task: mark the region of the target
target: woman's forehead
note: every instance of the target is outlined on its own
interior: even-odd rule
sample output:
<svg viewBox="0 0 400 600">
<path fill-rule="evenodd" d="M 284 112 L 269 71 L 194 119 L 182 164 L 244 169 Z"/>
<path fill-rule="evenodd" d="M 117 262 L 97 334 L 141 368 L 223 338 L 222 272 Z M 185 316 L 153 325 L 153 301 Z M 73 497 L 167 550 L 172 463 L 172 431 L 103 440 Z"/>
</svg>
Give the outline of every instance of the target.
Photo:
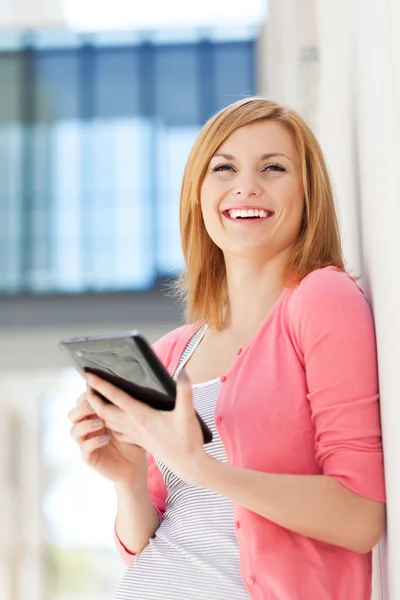
<svg viewBox="0 0 400 600">
<path fill-rule="evenodd" d="M 265 160 L 268 155 L 283 155 L 292 160 L 299 154 L 294 134 L 289 128 L 283 124 L 276 121 L 268 120 L 264 120 L 240 127 L 230 134 L 219 147 L 213 156 L 224 155 L 232 160 L 241 156 L 251 154 L 255 158 L 261 160 Z"/>
</svg>

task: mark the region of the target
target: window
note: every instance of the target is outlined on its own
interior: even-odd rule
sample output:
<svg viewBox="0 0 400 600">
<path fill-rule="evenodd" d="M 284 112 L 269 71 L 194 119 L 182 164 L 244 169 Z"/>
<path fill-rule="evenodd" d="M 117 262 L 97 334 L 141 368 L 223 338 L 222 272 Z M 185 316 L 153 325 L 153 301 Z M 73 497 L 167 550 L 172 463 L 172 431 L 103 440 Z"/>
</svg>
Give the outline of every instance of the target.
<svg viewBox="0 0 400 600">
<path fill-rule="evenodd" d="M 53 37 L 50 46 L 33 39 L 27 47 L 0 52 L 0 84 L 2 91 L 0 109 L 0 293 L 77 293 L 87 291 L 141 290 L 151 288 L 159 277 L 177 273 L 183 267 L 178 226 L 178 203 L 183 169 L 190 149 L 201 126 L 216 111 L 241 97 L 254 93 L 254 39 L 237 40 L 189 39 L 185 42 L 158 41 L 150 37 L 130 41 L 125 32 L 125 42 L 107 44 L 101 36 L 75 36 L 73 42 L 56 44 Z"/>
</svg>

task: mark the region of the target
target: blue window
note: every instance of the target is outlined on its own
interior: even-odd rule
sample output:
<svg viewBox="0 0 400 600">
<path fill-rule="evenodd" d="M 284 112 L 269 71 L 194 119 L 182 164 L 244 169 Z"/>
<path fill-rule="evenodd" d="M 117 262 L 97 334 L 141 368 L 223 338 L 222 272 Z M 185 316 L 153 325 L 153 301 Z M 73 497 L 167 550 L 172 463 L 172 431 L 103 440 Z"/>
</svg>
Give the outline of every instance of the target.
<svg viewBox="0 0 400 600">
<path fill-rule="evenodd" d="M 204 122 L 219 109 L 240 98 L 254 93 L 255 52 L 253 39 L 233 41 L 192 40 L 185 43 L 159 43 L 150 40 L 121 45 L 97 44 L 93 35 L 88 42 L 84 37 L 68 47 L 45 47 L 32 43 L 24 48 L 0 53 L 0 293 L 54 293 L 96 291 L 140 290 L 151 288 L 159 277 L 174 275 L 182 269 L 178 215 L 180 187 L 185 163 L 194 140 Z"/>
</svg>

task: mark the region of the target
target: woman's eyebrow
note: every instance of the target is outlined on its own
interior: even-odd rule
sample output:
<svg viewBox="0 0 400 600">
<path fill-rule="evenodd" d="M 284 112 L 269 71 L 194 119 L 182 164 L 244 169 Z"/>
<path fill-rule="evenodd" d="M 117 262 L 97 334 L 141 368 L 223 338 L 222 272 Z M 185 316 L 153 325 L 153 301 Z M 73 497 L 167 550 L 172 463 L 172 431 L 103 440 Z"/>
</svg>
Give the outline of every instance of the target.
<svg viewBox="0 0 400 600">
<path fill-rule="evenodd" d="M 260 160 L 267 160 L 271 158 L 276 157 L 282 156 L 288 159 L 289 160 L 291 160 L 288 156 L 282 153 L 276 152 L 271 153 L 263 154 L 260 156 Z M 236 159 L 233 155 L 222 153 L 218 153 L 212 156 L 212 158 L 216 158 L 221 157 L 225 159 L 231 161 Z"/>
<path fill-rule="evenodd" d="M 275 152 L 276 153 L 271 153 L 263 154 L 260 158 L 260 160 L 268 160 L 269 158 L 282 156 L 288 159 L 289 160 L 291 160 L 288 156 L 283 153 Z"/>
</svg>

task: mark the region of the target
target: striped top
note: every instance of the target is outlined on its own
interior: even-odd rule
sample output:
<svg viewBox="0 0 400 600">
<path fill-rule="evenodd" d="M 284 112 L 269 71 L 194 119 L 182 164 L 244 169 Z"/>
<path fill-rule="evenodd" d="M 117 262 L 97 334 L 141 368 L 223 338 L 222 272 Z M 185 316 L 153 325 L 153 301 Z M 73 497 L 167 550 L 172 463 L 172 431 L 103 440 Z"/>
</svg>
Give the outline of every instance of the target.
<svg viewBox="0 0 400 600">
<path fill-rule="evenodd" d="M 230 500 L 211 491 L 190 485 L 180 479 L 164 465 L 157 460 L 157 465 L 161 472 L 168 491 L 167 506 L 162 523 L 145 549 L 135 557 L 120 584 L 114 600 L 207 600 L 212 599 L 249 600 L 240 571 L 239 555 L 234 524 L 234 508 Z M 205 446 L 205 450 L 216 459 L 227 462 L 226 453 L 215 423 L 215 407 L 220 389 L 220 378 L 193 386 L 194 407 L 213 432 L 213 441 Z M 206 325 L 190 339 L 180 359 L 174 374 L 174 379 L 196 349 L 206 331 Z"/>
</svg>

